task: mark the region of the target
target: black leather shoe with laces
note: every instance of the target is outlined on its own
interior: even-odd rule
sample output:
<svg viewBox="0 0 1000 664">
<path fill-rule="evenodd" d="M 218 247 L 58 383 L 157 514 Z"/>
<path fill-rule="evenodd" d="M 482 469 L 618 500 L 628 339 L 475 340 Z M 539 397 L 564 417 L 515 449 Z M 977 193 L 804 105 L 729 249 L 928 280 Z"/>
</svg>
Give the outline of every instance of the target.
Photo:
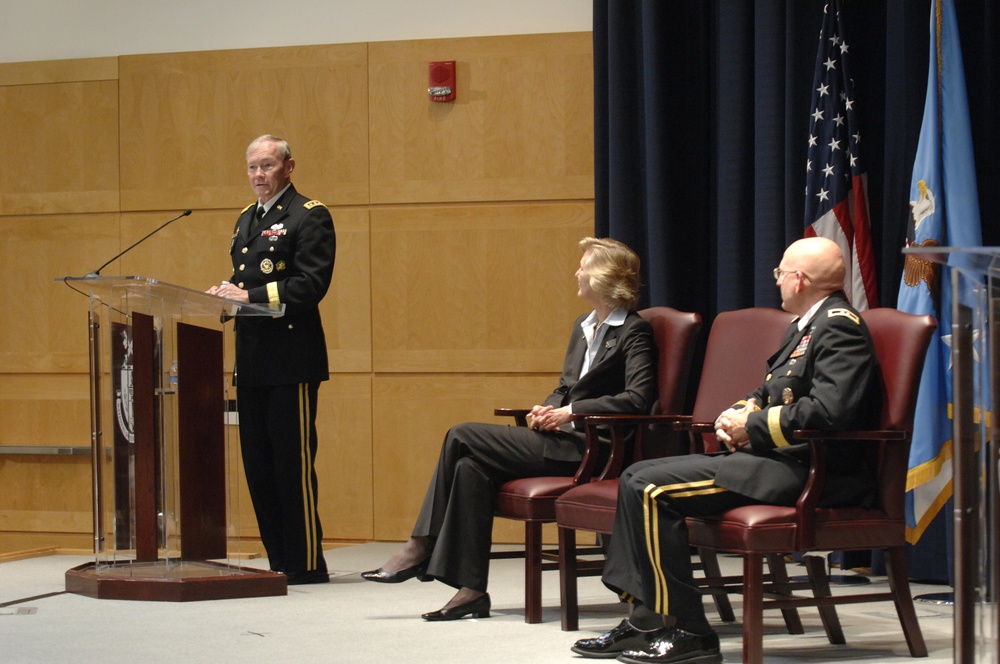
<svg viewBox="0 0 1000 664">
<path fill-rule="evenodd" d="M 597 658 L 614 659 L 625 650 L 645 648 L 651 641 L 666 632 L 666 628 L 645 631 L 635 628 L 626 618 L 617 627 L 598 637 L 578 640 L 571 648 L 573 652 L 588 658 Z"/>
<path fill-rule="evenodd" d="M 723 660 L 720 651 L 718 635 L 711 631 L 707 634 L 699 635 L 675 628 L 671 628 L 644 647 L 627 649 L 618 656 L 618 660 L 630 664 L 721 664 Z"/>
</svg>

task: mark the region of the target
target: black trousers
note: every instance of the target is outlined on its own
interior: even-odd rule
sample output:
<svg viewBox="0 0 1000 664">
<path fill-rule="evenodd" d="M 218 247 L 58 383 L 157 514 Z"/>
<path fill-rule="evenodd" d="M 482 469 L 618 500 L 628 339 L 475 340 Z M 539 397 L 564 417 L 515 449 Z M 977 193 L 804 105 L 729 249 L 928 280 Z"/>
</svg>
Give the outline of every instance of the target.
<svg viewBox="0 0 1000 664">
<path fill-rule="evenodd" d="M 433 547 L 428 569 L 429 575 L 455 588 L 465 587 L 484 592 L 487 587 L 496 493 L 501 484 L 512 479 L 541 476 L 572 476 L 580 462 L 548 459 L 543 454 L 546 438 L 552 436 L 578 442 L 582 453 L 582 436 L 561 432 L 540 432 L 524 427 L 476 423 L 466 423 L 450 428 L 443 442 L 438 462 L 412 533 L 414 537 L 430 537 Z"/>
<path fill-rule="evenodd" d="M 759 501 L 714 486 L 715 470 L 722 456 L 685 455 L 641 461 L 631 466 L 620 477 L 617 511 L 602 581 L 625 600 L 636 600 L 657 613 L 675 617 L 679 628 L 700 634 L 710 631 L 703 605 L 702 595 L 694 583 L 685 516 L 705 516 L 743 505 L 755 504 Z"/>
<path fill-rule="evenodd" d="M 290 573 L 316 570 L 325 571 L 326 565 L 322 550 L 322 529 L 317 507 L 317 479 L 314 464 L 317 449 L 316 414 L 318 383 L 307 384 L 253 387 L 239 385 L 238 390 L 241 447 L 245 472 L 263 544 L 267 552 L 271 569 Z"/>
</svg>

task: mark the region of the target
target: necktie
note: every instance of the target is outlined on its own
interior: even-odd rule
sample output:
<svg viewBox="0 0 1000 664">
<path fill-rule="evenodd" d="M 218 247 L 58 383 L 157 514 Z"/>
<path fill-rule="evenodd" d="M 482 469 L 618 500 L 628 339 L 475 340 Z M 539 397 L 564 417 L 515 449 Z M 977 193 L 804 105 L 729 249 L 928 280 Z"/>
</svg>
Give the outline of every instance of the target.
<svg viewBox="0 0 1000 664">
<path fill-rule="evenodd" d="M 251 224 L 250 230 L 250 234 L 253 235 L 257 232 L 261 224 L 262 218 L 265 212 L 263 206 L 258 206 L 255 213 L 255 217 Z"/>
</svg>

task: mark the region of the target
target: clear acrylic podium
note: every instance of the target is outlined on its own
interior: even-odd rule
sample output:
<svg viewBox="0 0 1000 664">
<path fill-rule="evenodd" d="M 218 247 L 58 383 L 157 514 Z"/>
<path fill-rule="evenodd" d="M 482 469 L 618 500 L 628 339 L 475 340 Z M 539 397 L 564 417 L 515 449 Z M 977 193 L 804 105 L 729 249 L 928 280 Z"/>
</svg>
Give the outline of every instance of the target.
<svg viewBox="0 0 1000 664">
<path fill-rule="evenodd" d="M 1000 492 L 1000 444 L 993 421 L 997 416 L 1000 389 L 1000 247 L 915 247 L 905 249 L 904 253 L 943 267 L 941 286 L 951 292 L 951 330 L 941 330 L 943 335 L 951 334 L 953 427 L 954 565 L 954 662 L 1000 662 Z"/>
<path fill-rule="evenodd" d="M 225 376 L 226 320 L 238 316 L 281 316 L 284 308 L 244 304 L 145 277 L 94 277 L 59 279 L 90 297 L 89 328 L 94 533 L 95 561 L 66 572 L 66 591 L 102 599 L 180 601 L 285 595 L 288 587 L 284 574 L 242 567 L 233 561 L 231 551 L 239 552 L 239 500 L 228 489 L 239 471 L 235 444 L 230 444 L 225 420 L 229 398 Z"/>
</svg>

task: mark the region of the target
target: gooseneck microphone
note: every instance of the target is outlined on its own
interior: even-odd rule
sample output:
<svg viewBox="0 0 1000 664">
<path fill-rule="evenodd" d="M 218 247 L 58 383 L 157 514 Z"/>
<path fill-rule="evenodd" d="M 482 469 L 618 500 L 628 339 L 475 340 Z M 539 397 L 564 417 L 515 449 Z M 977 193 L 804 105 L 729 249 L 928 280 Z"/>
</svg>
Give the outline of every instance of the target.
<svg viewBox="0 0 1000 664">
<path fill-rule="evenodd" d="M 192 210 L 188 209 L 183 211 L 181 214 L 167 221 L 140 239 L 124 250 L 120 252 L 96 269 L 86 275 L 87 278 L 98 277 L 101 271 L 111 263 L 119 258 L 173 222 L 181 218 L 192 214 Z"/>
</svg>

